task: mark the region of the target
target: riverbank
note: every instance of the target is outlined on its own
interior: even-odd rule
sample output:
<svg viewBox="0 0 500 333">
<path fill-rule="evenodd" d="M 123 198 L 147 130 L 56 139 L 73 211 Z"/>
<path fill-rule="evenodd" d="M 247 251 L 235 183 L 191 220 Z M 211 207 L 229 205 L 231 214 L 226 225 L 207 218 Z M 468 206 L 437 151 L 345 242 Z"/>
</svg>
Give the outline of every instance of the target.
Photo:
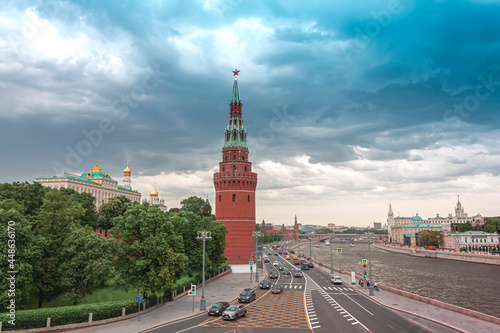
<svg viewBox="0 0 500 333">
<path fill-rule="evenodd" d="M 378 244 L 374 243 L 373 246 L 377 248 L 393 252 L 416 256 L 431 258 L 437 258 L 442 259 L 462 261 L 482 264 L 499 265 L 500 267 L 500 256 L 480 254 L 453 252 L 431 250 L 408 248 L 382 244 Z"/>
</svg>

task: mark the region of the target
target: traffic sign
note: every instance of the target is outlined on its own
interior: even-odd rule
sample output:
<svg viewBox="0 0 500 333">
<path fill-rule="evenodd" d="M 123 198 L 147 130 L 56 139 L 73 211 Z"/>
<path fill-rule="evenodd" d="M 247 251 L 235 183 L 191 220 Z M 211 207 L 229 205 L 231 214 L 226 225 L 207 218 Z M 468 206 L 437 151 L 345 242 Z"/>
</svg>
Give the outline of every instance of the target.
<svg viewBox="0 0 500 333">
<path fill-rule="evenodd" d="M 367 264 L 367 259 L 362 259 L 362 264 L 365 265 Z"/>
<path fill-rule="evenodd" d="M 365 264 L 363 264 L 363 268 L 367 268 L 367 265 Z"/>
<path fill-rule="evenodd" d="M 191 284 L 191 288 L 188 292 L 188 295 L 193 296 L 197 295 L 196 294 L 196 286 L 197 285 Z"/>
<path fill-rule="evenodd" d="M 137 302 L 141 302 L 142 304 L 143 300 L 143 297 L 139 296 L 136 296 L 136 300 Z"/>
<path fill-rule="evenodd" d="M 249 261 L 249 265 L 252 266 L 254 265 L 254 261 Z"/>
<path fill-rule="evenodd" d="M 342 248 L 338 248 L 336 249 L 337 253 L 342 254 Z"/>
</svg>

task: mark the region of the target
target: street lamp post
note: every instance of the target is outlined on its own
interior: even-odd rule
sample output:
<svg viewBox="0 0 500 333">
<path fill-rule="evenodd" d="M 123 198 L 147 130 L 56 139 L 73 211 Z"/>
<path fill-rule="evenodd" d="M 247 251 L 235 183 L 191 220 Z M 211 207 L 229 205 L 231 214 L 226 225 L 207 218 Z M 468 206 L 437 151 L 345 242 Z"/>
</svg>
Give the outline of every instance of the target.
<svg viewBox="0 0 500 333">
<path fill-rule="evenodd" d="M 309 237 L 310 243 L 310 254 L 309 258 L 312 258 L 312 237 L 311 236 Z"/>
<path fill-rule="evenodd" d="M 330 241 L 331 255 L 331 272 L 332 276 L 334 274 L 333 265 L 333 239 L 334 238 L 330 237 Z"/>
<path fill-rule="evenodd" d="M 205 242 L 206 240 L 210 240 L 212 239 L 210 231 L 198 231 L 197 234 L 197 240 L 202 240 L 203 242 L 203 259 L 202 280 L 202 294 L 200 302 L 200 310 L 205 312 L 206 308 L 206 301 L 204 292 L 205 278 Z"/>
<path fill-rule="evenodd" d="M 371 268 L 371 240 L 369 240 L 369 269 L 370 279 L 369 294 L 370 296 L 374 296 L 373 287 L 372 273 Z"/>
<path fill-rule="evenodd" d="M 258 238 L 261 234 L 261 232 L 259 231 L 254 231 L 253 233 L 252 231 L 252 236 L 255 237 L 256 243 L 256 249 L 255 251 L 256 261 L 255 261 L 257 265 L 255 278 L 255 282 L 259 282 L 258 269 L 259 271 L 258 262 Z"/>
</svg>

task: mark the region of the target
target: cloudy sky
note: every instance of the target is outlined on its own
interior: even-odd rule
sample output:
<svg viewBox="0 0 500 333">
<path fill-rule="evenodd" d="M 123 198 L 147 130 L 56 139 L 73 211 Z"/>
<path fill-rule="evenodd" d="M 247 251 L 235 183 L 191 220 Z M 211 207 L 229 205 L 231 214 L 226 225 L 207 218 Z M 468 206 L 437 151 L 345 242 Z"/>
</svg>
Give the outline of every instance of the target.
<svg viewBox="0 0 500 333">
<path fill-rule="evenodd" d="M 3 1 L 0 10 L 0 182 L 33 181 L 36 177 L 53 175 L 65 171 L 79 174 L 93 168 L 99 143 L 99 167 L 121 182 L 126 160 L 130 160 L 133 187 L 147 196 L 154 184 L 169 207 L 178 207 L 181 200 L 192 195 L 214 199 L 213 175 L 221 158 L 224 128 L 227 124 L 234 68 L 242 69 L 238 80 L 253 167 L 258 174 L 257 221 L 291 224 L 296 213 L 301 224 L 336 224 L 364 226 L 387 219 L 388 204 L 392 203 L 396 215 L 444 216 L 453 211 L 458 194 L 468 214 L 500 215 L 500 20 L 500 1 L 486 0 L 465 1 L 451 0 L 279 1 L 208 0 L 190 1 L 28 1 Z"/>
</svg>

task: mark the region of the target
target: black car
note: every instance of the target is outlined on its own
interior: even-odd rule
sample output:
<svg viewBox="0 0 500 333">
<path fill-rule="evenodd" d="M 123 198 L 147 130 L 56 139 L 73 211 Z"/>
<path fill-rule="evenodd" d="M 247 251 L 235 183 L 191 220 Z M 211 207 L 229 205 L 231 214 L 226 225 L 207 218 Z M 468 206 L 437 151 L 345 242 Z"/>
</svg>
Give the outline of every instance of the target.
<svg viewBox="0 0 500 333">
<path fill-rule="evenodd" d="M 283 274 L 286 275 L 290 275 L 291 274 L 289 270 L 290 269 L 285 268 L 283 271 Z"/>
<path fill-rule="evenodd" d="M 210 316 L 214 315 L 217 316 L 222 315 L 222 313 L 231 305 L 227 302 L 218 302 L 213 305 L 212 305 L 208 311 L 208 315 Z"/>
<path fill-rule="evenodd" d="M 271 260 L 267 257 L 265 257 L 264 260 L 265 263 L 269 263 L 270 261 Z"/>
<path fill-rule="evenodd" d="M 293 261 L 294 265 L 300 265 L 300 263 L 298 259 L 296 259 Z"/>
<path fill-rule="evenodd" d="M 260 282 L 260 289 L 269 289 L 271 286 L 271 284 L 269 280 L 264 280 Z"/>
<path fill-rule="evenodd" d="M 280 265 L 279 268 L 280 271 L 282 271 L 286 268 L 285 267 L 284 265 Z"/>
<path fill-rule="evenodd" d="M 282 285 L 276 285 L 272 287 L 272 293 L 275 294 L 280 294 L 282 293 L 284 289 Z"/>
<path fill-rule="evenodd" d="M 301 270 L 295 270 L 294 273 L 294 277 L 302 277 L 302 273 Z"/>
<path fill-rule="evenodd" d="M 256 292 L 249 288 L 245 288 L 240 294 L 238 298 L 238 302 L 242 303 L 243 302 L 247 302 L 249 303 L 255 300 L 256 298 Z"/>
<path fill-rule="evenodd" d="M 278 272 L 276 271 L 271 271 L 270 276 L 269 274 L 269 278 L 274 279 L 278 278 Z"/>
<path fill-rule="evenodd" d="M 308 263 L 302 263 L 301 265 L 301 269 L 304 270 L 309 270 L 309 268 L 310 268 Z"/>
</svg>

